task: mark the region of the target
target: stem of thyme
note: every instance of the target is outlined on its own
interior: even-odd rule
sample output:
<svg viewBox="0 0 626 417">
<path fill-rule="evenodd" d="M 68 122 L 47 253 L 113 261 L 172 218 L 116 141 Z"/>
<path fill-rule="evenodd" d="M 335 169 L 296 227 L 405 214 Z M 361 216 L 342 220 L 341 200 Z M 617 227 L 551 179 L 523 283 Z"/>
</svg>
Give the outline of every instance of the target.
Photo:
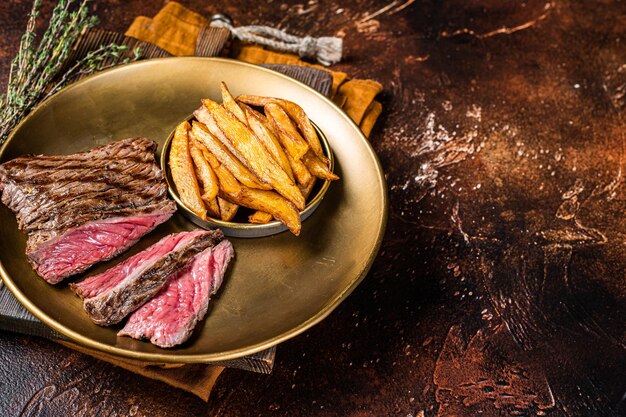
<svg viewBox="0 0 626 417">
<path fill-rule="evenodd" d="M 88 6 L 89 0 L 59 0 L 54 8 L 46 30 L 35 47 L 36 35 L 36 24 L 42 0 L 34 0 L 25 32 L 21 38 L 19 49 L 11 64 L 6 94 L 0 96 L 0 145 L 4 142 L 11 131 L 38 103 L 52 95 L 79 75 L 89 74 L 117 64 L 139 59 L 141 54 L 140 50 L 134 50 L 134 57 L 121 60 L 121 54 L 127 50 L 127 46 L 114 44 L 106 45 L 88 53 L 88 55 L 64 71 L 65 65 L 73 46 L 82 34 L 97 23 L 97 17 L 89 15 Z"/>
</svg>

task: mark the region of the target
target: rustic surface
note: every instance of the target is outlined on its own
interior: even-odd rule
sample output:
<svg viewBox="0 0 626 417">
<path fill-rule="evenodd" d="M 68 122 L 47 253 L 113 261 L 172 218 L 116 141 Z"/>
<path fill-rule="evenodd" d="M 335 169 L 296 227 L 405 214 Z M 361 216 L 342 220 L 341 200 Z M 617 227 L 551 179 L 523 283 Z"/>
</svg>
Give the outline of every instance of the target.
<svg viewBox="0 0 626 417">
<path fill-rule="evenodd" d="M 572 1 L 366 1 L 284 2 L 197 1 L 182 3 L 208 15 L 217 10 L 231 14 L 239 24 L 264 23 L 313 34 L 345 34 L 346 60 L 336 67 L 356 76 L 376 78 L 385 85 L 383 115 L 371 139 L 387 172 L 391 198 L 390 221 L 382 250 L 368 278 L 331 317 L 305 334 L 280 346 L 274 374 L 267 376 L 227 369 L 208 403 L 40 339 L 0 334 L 0 414 L 5 416 L 117 415 L 176 416 L 303 415 L 498 416 L 503 415 L 616 416 L 625 414 L 626 221 L 625 212 L 626 104 L 626 4 L 620 0 Z M 30 1 L 22 0 L 0 3 L 0 70 L 5 84 L 9 59 L 15 52 Z M 98 0 L 96 9 L 105 28 L 123 30 L 136 14 L 154 15 L 163 2 Z"/>
</svg>

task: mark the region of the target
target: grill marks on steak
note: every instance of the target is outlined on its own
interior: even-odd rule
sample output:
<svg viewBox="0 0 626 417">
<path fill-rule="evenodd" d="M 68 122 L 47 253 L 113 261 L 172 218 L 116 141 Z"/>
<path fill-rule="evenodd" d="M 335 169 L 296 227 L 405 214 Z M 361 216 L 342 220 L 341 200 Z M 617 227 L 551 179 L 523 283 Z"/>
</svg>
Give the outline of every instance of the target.
<svg viewBox="0 0 626 417">
<path fill-rule="evenodd" d="M 187 267 L 175 273 L 155 297 L 132 314 L 118 336 L 128 336 L 142 340 L 147 340 L 160 347 L 167 348 L 183 343 L 189 338 L 198 322 L 203 319 L 207 312 L 210 296 L 216 293 L 220 286 L 229 263 L 235 254 L 231 242 L 223 241 L 216 246 L 205 250 Z"/>
<path fill-rule="evenodd" d="M 138 239 L 169 218 L 176 210 L 175 204 L 167 198 L 167 190 L 162 173 L 154 159 L 155 143 L 145 138 L 133 138 L 119 141 L 85 152 L 64 156 L 32 156 L 20 157 L 0 165 L 0 192 L 2 202 L 15 213 L 19 228 L 28 234 L 26 253 L 35 270 L 50 283 L 56 283 L 68 276 L 84 271 L 95 263 L 112 258 L 134 244 Z"/>
<path fill-rule="evenodd" d="M 146 250 L 104 273 L 90 278 L 73 286 L 76 292 L 83 297 L 92 296 L 84 299 L 84 308 L 95 323 L 103 326 L 115 324 L 144 304 L 160 291 L 171 275 L 189 265 L 199 253 L 213 246 L 223 238 L 223 232 L 217 231 L 203 231 L 185 232 L 168 236 Z"/>
<path fill-rule="evenodd" d="M 165 197 L 167 192 L 162 173 L 155 161 L 153 154 L 157 144 L 147 139 L 137 138 L 123 140 L 88 152 L 65 156 L 40 156 L 16 158 L 0 166 L 0 187 L 5 188 L 2 198 L 4 203 L 15 212 L 20 228 L 27 232 L 35 230 L 51 230 L 73 225 L 76 221 L 70 216 L 59 216 L 63 211 L 82 215 L 81 222 L 107 217 L 121 209 L 154 205 L 160 197 Z"/>
</svg>

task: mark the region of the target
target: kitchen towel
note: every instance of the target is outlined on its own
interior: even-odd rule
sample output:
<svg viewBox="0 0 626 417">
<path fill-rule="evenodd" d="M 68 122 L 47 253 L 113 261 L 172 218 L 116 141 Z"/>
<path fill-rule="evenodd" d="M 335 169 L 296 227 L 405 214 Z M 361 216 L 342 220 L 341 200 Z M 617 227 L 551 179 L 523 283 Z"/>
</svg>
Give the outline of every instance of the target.
<svg viewBox="0 0 626 417">
<path fill-rule="evenodd" d="M 271 51 L 259 46 L 242 44 L 234 41 L 229 53 L 230 57 L 255 64 L 283 64 L 305 66 L 327 71 L 333 77 L 333 87 L 329 97 L 349 115 L 360 128 L 366 136 L 370 135 L 375 123 L 382 111 L 382 105 L 375 98 L 382 90 L 382 85 L 373 80 L 350 79 L 347 73 L 337 71 L 333 71 L 319 65 L 311 64 L 303 61 L 297 55 Z M 219 31 L 228 35 L 228 30 L 220 28 L 212 28 L 208 19 L 176 2 L 168 2 L 152 19 L 141 15 L 135 19 L 125 34 L 138 40 L 151 43 L 176 56 L 197 55 L 198 45 L 205 44 L 206 32 Z"/>
</svg>

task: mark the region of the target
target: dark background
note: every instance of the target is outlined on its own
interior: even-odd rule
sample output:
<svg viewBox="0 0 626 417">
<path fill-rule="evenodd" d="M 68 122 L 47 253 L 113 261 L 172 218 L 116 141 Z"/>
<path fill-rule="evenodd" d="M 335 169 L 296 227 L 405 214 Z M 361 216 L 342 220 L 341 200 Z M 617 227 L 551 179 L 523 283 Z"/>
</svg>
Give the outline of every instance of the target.
<svg viewBox="0 0 626 417">
<path fill-rule="evenodd" d="M 626 414 L 625 295 L 626 237 L 625 196 L 626 4 L 617 0 L 504 1 L 500 0 L 295 2 L 181 1 L 206 16 L 218 11 L 231 15 L 237 24 L 267 24 L 303 34 L 344 36 L 345 60 L 335 67 L 357 78 L 372 78 L 384 84 L 383 113 L 370 139 L 386 171 L 390 195 L 390 218 L 383 246 L 368 278 L 328 319 L 305 334 L 279 346 L 274 373 L 268 376 L 226 369 L 208 403 L 158 382 L 148 380 L 41 339 L 0 333 L 0 415 L 49 416 L 247 416 L 252 415 L 319 416 L 477 416 L 617 416 Z M 0 81 L 5 86 L 11 57 L 15 54 L 31 1 L 17 0 L 0 2 Z M 92 6 L 105 28 L 123 32 L 137 14 L 154 16 L 163 1 L 98 0 Z M 373 13 L 393 3 L 387 11 L 368 19 Z M 47 12 L 53 2 L 44 0 Z"/>
</svg>

